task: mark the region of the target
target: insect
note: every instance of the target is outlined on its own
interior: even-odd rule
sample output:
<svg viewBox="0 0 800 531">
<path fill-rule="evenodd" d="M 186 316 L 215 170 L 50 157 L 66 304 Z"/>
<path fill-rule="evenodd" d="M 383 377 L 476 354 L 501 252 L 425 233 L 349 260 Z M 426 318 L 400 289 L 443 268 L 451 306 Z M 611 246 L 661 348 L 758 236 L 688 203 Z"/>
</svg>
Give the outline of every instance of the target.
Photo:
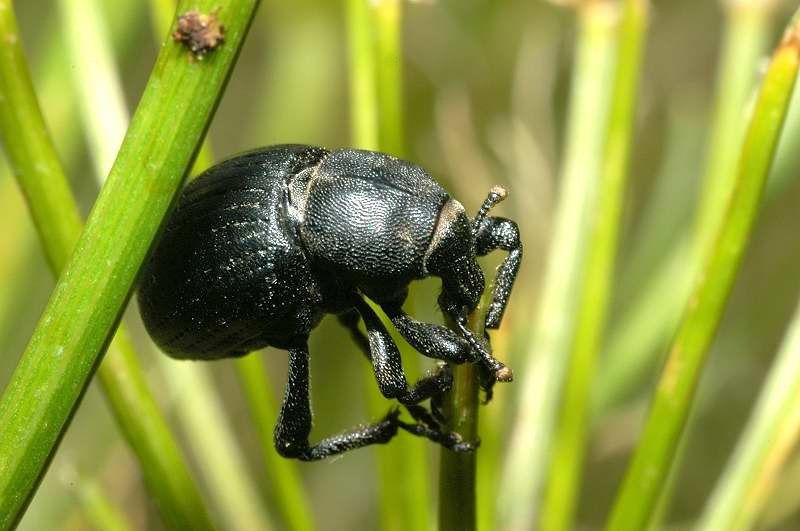
<svg viewBox="0 0 800 531">
<path fill-rule="evenodd" d="M 498 269 L 486 318 L 486 328 L 499 327 L 523 254 L 516 222 L 486 214 L 504 195 L 503 189 L 493 189 L 473 220 L 466 215 L 464 208 L 420 167 L 386 154 L 354 149 L 329 150 L 305 145 L 278 145 L 244 153 L 212 167 L 186 187 L 166 223 L 141 276 L 138 298 L 145 326 L 158 345 L 172 357 L 207 360 L 239 356 L 268 345 L 289 351 L 288 383 L 274 434 L 276 449 L 282 456 L 312 461 L 371 444 L 387 442 L 401 429 L 430 439 L 456 451 L 470 451 L 476 444 L 441 430 L 437 417 L 418 403 L 441 395 L 452 383 L 452 374 L 445 364 L 413 385 L 407 383 L 398 349 L 366 298 L 377 304 L 408 343 L 425 356 L 453 363 L 477 363 L 488 391 L 495 381 L 511 381 L 512 371 L 492 356 L 486 339 L 475 335 L 466 326 L 467 313 L 476 307 L 485 285 L 476 257 L 500 249 L 508 252 Z M 325 314 L 336 314 L 372 363 L 381 394 L 406 406 L 416 423 L 402 422 L 396 408 L 379 422 L 309 443 L 312 413 L 309 401 L 309 335 Z M 401 309 L 411 281 L 433 275 L 442 278 L 439 305 L 458 330 L 415 320 Z M 366 335 L 357 326 L 363 319 Z"/>
</svg>

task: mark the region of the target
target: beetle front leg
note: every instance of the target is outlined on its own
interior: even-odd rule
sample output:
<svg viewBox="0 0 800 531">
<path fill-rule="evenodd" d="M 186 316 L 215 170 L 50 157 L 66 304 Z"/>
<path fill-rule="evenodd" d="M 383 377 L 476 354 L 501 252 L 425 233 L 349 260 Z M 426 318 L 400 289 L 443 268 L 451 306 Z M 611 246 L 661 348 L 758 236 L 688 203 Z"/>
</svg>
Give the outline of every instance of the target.
<svg viewBox="0 0 800 531">
<path fill-rule="evenodd" d="M 498 268 L 493 284 L 492 297 L 485 319 L 485 329 L 497 329 L 501 321 L 521 263 L 523 249 L 517 224 L 511 220 L 499 217 L 486 217 L 481 221 L 476 233 L 475 243 L 477 256 L 483 256 L 495 250 L 500 249 L 509 253 Z"/>
<path fill-rule="evenodd" d="M 466 362 L 472 362 L 479 363 L 486 373 L 486 383 L 484 387 L 489 395 L 495 381 L 509 382 L 514 378 L 511 370 L 492 356 L 487 345 L 480 340 L 468 329 L 465 311 L 457 314 L 455 310 L 448 312 L 461 335 L 446 327 L 415 320 L 396 306 L 385 306 L 384 310 L 403 337 L 416 349 L 424 355 L 458 364 Z M 450 306 L 444 302 L 446 308 Z"/>
<path fill-rule="evenodd" d="M 468 341 L 461 337 L 452 330 L 446 327 L 416 320 L 404 312 L 398 305 L 386 305 L 382 308 L 398 331 L 411 346 L 425 356 L 457 364 L 477 361 L 479 357 Z"/>
</svg>

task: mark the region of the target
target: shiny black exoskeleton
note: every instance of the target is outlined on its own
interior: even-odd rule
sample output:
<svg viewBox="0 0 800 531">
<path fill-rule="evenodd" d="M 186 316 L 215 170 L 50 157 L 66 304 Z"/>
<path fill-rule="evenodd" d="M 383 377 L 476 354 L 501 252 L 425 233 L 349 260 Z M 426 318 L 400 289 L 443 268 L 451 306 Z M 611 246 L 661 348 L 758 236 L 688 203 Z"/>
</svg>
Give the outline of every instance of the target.
<svg viewBox="0 0 800 531">
<path fill-rule="evenodd" d="M 379 305 L 403 337 L 423 355 L 455 363 L 474 362 L 480 365 L 488 389 L 495 380 L 510 381 L 511 371 L 491 356 L 485 339 L 476 337 L 466 328 L 466 315 L 476 306 L 484 288 L 484 277 L 475 258 L 501 248 L 509 253 L 499 268 L 486 318 L 486 328 L 498 328 L 523 254 L 517 226 L 512 220 L 485 216 L 490 208 L 505 196 L 503 189 L 493 189 L 474 219 L 468 218 L 463 207 L 418 166 L 382 153 L 349 149 L 331 151 L 306 145 L 283 145 L 254 150 L 223 162 L 202 174 L 185 189 L 142 272 L 139 299 L 142 316 L 149 333 L 165 352 L 176 358 L 213 359 L 241 355 L 269 345 L 289 351 L 289 378 L 275 436 L 276 449 L 284 456 L 311 461 L 370 444 L 387 442 L 400 428 L 458 450 L 470 450 L 475 446 L 441 430 L 435 417 L 417 403 L 440 394 L 450 386 L 453 377 L 446 366 L 409 387 L 397 347 L 365 297 Z M 417 423 L 401 422 L 396 409 L 379 422 L 310 444 L 311 416 L 308 391 L 308 336 L 326 313 L 336 313 L 371 361 L 382 394 L 405 404 Z M 401 310 L 411 281 L 432 275 L 442 278 L 443 289 L 438 303 L 459 331 L 413 319 Z M 356 327 L 360 318 L 365 322 L 366 336 Z"/>
</svg>

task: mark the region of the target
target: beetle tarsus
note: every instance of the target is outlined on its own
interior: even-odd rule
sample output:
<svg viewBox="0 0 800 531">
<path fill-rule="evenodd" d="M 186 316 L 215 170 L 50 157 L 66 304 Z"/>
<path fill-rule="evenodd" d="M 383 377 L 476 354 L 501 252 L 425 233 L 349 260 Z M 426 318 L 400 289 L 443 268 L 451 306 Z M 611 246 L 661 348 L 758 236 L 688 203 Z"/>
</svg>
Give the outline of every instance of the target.
<svg viewBox="0 0 800 531">
<path fill-rule="evenodd" d="M 424 424 L 420 423 L 412 424 L 397 420 L 400 428 L 407 432 L 417 436 L 424 437 L 450 450 L 458 452 L 471 452 L 476 450 L 480 444 L 480 440 L 472 441 L 464 441 L 461 435 L 455 432 L 446 432 L 432 429 Z"/>
</svg>

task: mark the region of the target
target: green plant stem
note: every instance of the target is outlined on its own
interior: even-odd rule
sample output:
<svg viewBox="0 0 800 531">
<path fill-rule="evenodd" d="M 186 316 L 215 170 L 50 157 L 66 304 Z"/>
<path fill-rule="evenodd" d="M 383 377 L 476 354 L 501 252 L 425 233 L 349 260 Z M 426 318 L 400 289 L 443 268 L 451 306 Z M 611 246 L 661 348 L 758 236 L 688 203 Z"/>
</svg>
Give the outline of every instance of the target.
<svg viewBox="0 0 800 531">
<path fill-rule="evenodd" d="M 378 147 L 382 151 L 401 157 L 406 156 L 405 137 L 405 126 L 402 112 L 403 102 L 402 0 L 379 0 L 370 2 L 374 22 L 376 51 L 375 80 L 377 86 L 378 124 Z M 430 527 L 432 517 L 428 455 L 429 443 L 422 439 L 404 437 L 394 442 L 396 455 L 388 459 L 395 459 L 393 473 L 404 478 L 399 484 L 401 498 L 392 505 L 393 519 L 407 529 L 425 529 Z M 393 334 L 401 354 L 405 372 L 410 378 L 420 372 L 419 354 L 397 334 Z M 417 308 L 415 286 L 409 286 L 409 295 L 404 305 L 406 311 L 413 314 Z M 393 332 L 393 325 L 385 318 L 383 323 Z M 403 515 L 402 520 L 396 515 Z"/>
<path fill-rule="evenodd" d="M 150 19 L 157 45 L 160 46 L 167 40 L 171 39 L 171 27 L 172 21 L 176 14 L 178 0 L 150 0 L 148 3 L 149 7 Z M 192 169 L 191 175 L 196 175 L 208 168 L 214 163 L 214 157 L 208 140 L 204 140 L 196 157 Z"/>
<path fill-rule="evenodd" d="M 796 14 L 775 53 L 762 84 L 745 139 L 737 173 L 736 185 L 711 253 L 697 280 L 694 290 L 681 321 L 655 394 L 642 435 L 613 508 L 606 530 L 640 529 L 647 524 L 661 492 L 672 462 L 684 427 L 707 352 L 720 320 L 757 215 L 764 186 L 774 157 L 774 153 L 791 97 L 800 60 L 800 42 Z"/>
<path fill-rule="evenodd" d="M 123 92 L 119 89 L 119 76 L 112 53 L 111 42 L 105 25 L 101 21 L 101 15 L 97 0 L 86 0 L 79 2 L 59 0 L 59 9 L 72 65 L 71 72 L 73 82 L 82 96 L 77 100 L 81 110 L 80 114 L 91 147 L 90 152 L 94 161 L 95 173 L 99 178 L 105 177 L 114 160 L 129 120 Z M 91 119 L 98 116 L 102 119 Z"/>
<path fill-rule="evenodd" d="M 235 366 L 249 406 L 259 440 L 263 458 L 270 481 L 274 484 L 272 489 L 275 493 L 279 508 L 287 527 L 296 531 L 309 531 L 315 529 L 311 509 L 307 499 L 299 472 L 292 462 L 280 456 L 274 448 L 273 437 L 273 429 L 277 421 L 277 405 L 274 396 L 273 390 L 266 375 L 266 367 L 263 361 L 261 352 L 255 352 L 237 360 Z"/>
<path fill-rule="evenodd" d="M 62 242 L 75 242 L 75 228 L 81 225 L 78 209 L 71 200 L 71 192 L 53 145 L 50 141 L 35 95 L 22 50 L 11 0 L 0 0 L 0 86 L 3 96 L 0 100 L 4 151 L 25 194 L 37 231 L 41 239 L 50 268 L 57 271 L 65 264 L 72 246 L 65 246 Z"/>
<path fill-rule="evenodd" d="M 732 192 L 736 176 L 737 157 L 740 152 L 746 123 L 748 100 L 752 97 L 758 63 L 766 51 L 770 29 L 770 15 L 774 8 L 769 1 L 750 2 L 728 2 L 729 7 L 726 11 L 726 25 L 717 83 L 718 88 L 712 126 L 709 153 L 703 180 L 703 187 L 700 198 L 695 231 L 696 245 L 699 250 L 709 249 L 710 241 L 717 232 Z"/>
<path fill-rule="evenodd" d="M 402 0 L 379 0 L 371 2 L 374 14 L 376 33 L 377 56 L 376 73 L 378 89 L 378 118 L 379 143 L 382 150 L 401 157 L 405 155 L 405 148 L 403 111 L 402 26 Z"/>
<path fill-rule="evenodd" d="M 574 331 L 584 259 L 590 238 L 588 211 L 592 212 L 606 138 L 611 85 L 616 56 L 616 31 L 619 14 L 604 1 L 578 2 L 577 10 L 579 29 L 575 53 L 560 191 L 539 309 L 534 321 L 525 364 L 518 372 L 519 380 L 523 385 L 510 439 L 510 445 L 498 490 L 497 528 L 514 531 L 531 528 L 535 513 L 537 493 L 547 468 L 547 458 L 571 341 Z"/>
<path fill-rule="evenodd" d="M 735 531 L 752 529 L 771 494 L 787 459 L 796 446 L 800 432 L 800 305 L 798 305 L 788 331 L 753 412 L 728 466 L 718 482 L 697 528 L 701 531 Z"/>
<path fill-rule="evenodd" d="M 180 420 L 189 436 L 189 446 L 203 464 L 201 471 L 209 477 L 208 488 L 229 529 L 268 529 L 269 522 L 261 506 L 255 485 L 243 462 L 237 458 L 241 453 L 226 415 L 221 414 L 222 406 L 207 371 L 211 367 L 194 364 L 183 364 L 183 373 L 171 374 L 166 380 L 171 387 L 182 381 L 183 392 L 176 400 Z M 119 76 L 113 60 L 107 52 L 111 47 L 105 24 L 97 15 L 99 10 L 89 2 L 61 2 L 61 11 L 68 34 L 76 36 L 69 39 L 71 55 L 76 66 L 74 75 L 84 124 L 89 131 L 95 163 L 99 174 L 104 173 L 111 163 L 128 124 L 128 116 Z M 102 96 L 115 105 L 102 109 L 94 109 L 94 103 L 99 97 L 96 86 L 103 87 Z M 162 19 L 166 25 L 161 30 L 166 34 L 177 4 L 171 1 L 172 6 Z M 212 424 L 217 428 L 209 433 L 206 424 Z M 175 364 L 165 364 L 171 370 L 175 370 Z M 87 52 L 80 48 L 89 43 Z"/>
<path fill-rule="evenodd" d="M 708 248 L 718 227 L 733 188 L 737 159 L 741 149 L 749 106 L 753 93 L 759 63 L 766 51 L 776 2 L 758 0 L 749 2 L 726 2 L 726 23 L 722 47 L 709 146 L 693 235 L 683 235 L 674 242 L 671 249 L 649 274 L 644 288 L 637 290 L 637 295 L 610 335 L 604 363 L 604 378 L 600 381 L 595 394 L 595 412 L 600 416 L 629 394 L 644 372 L 656 363 L 658 354 L 676 328 L 683 307 L 690 293 L 692 280 L 702 262 L 701 251 Z M 771 189 L 780 189 L 780 182 L 770 182 Z M 672 216 L 664 222 L 674 227 Z"/>
<path fill-rule="evenodd" d="M 349 60 L 351 136 L 354 147 L 372 150 L 381 149 L 379 123 L 389 124 L 392 117 L 384 117 L 379 102 L 399 96 L 399 92 L 392 93 L 391 87 L 379 98 L 379 79 L 377 61 L 378 48 L 375 44 L 375 23 L 378 19 L 366 0 L 348 0 L 347 8 Z M 380 519 L 380 526 L 383 531 L 401 531 L 410 527 L 412 520 L 427 519 L 427 515 L 419 516 L 427 502 L 412 490 L 419 481 L 419 473 L 408 476 L 403 473 L 406 461 L 415 459 L 412 448 L 415 441 L 409 441 L 398 438 L 393 444 L 376 450 L 379 484 L 378 490 Z M 370 366 L 365 372 L 365 383 L 370 413 L 374 416 L 385 414 L 386 402 L 375 390 L 374 370 Z M 393 329 L 379 307 L 368 301 L 389 331 Z M 377 28 L 385 31 L 387 24 L 385 19 Z M 386 58 L 396 63 L 399 57 Z M 385 41 L 382 51 L 387 54 Z M 398 503 L 402 504 L 403 510 L 398 510 Z M 398 53 L 399 48 L 395 47 L 394 53 Z M 416 503 L 416 507 L 408 506 Z M 394 21 L 399 23 L 399 17 Z M 427 521 L 422 524 L 427 527 Z"/>
<path fill-rule="evenodd" d="M 347 18 L 349 73 L 350 129 L 355 147 L 375 150 L 379 147 L 378 118 L 378 93 L 376 77 L 376 55 L 373 43 L 372 19 L 367 0 L 347 0 Z"/>
<path fill-rule="evenodd" d="M 80 234 L 82 225 L 74 199 L 45 127 L 29 78 L 18 40 L 16 26 L 10 6 L 0 4 L 3 42 L 0 89 L 0 126 L 4 147 L 12 162 L 21 188 L 24 192 L 52 269 L 55 274 L 61 271 Z M 141 464 L 146 483 L 158 504 L 166 521 L 176 526 L 195 526 L 199 529 L 211 528 L 208 517 L 176 441 L 146 384 L 143 373 L 126 332 L 121 329 L 110 345 L 109 354 L 98 370 L 101 384 L 117 421 Z M 0 527 L 10 524 L 3 520 Z"/>
<path fill-rule="evenodd" d="M 439 531 L 474 531 L 476 527 L 476 478 L 477 452 L 455 452 L 442 447 L 440 454 L 439 489 Z M 447 421 L 445 431 L 458 433 L 466 441 L 475 441 L 478 437 L 478 401 L 479 389 L 477 367 L 473 364 L 451 365 L 454 378 L 452 387 L 445 395 L 443 412 Z M 478 337 L 483 337 L 484 305 L 482 301 L 480 306 L 469 315 L 469 328 Z"/>
<path fill-rule="evenodd" d="M 592 221 L 591 238 L 583 279 L 575 333 L 558 418 L 541 520 L 541 528 L 552 531 L 572 529 L 585 452 L 588 427 L 588 404 L 609 303 L 624 195 L 628 172 L 627 170 L 642 52 L 647 23 L 648 5 L 645 0 L 625 0 L 619 6 L 622 12 L 619 34 L 619 47 L 604 158 L 600 178 L 598 199 Z"/>
<path fill-rule="evenodd" d="M 257 489 L 250 474 L 242 452 L 223 406 L 215 391 L 210 371 L 199 363 L 174 360 L 162 355 L 159 359 L 162 371 L 175 391 L 173 403 L 184 431 L 192 438 L 191 447 L 201 463 L 201 470 L 214 497 L 224 528 L 239 531 L 261 530 L 268 531 L 274 528 L 260 501 Z"/>
<path fill-rule="evenodd" d="M 19 520 L 111 336 L 127 301 L 139 268 L 166 212 L 180 186 L 219 99 L 257 5 L 257 0 L 231 0 L 217 13 L 227 29 L 225 44 L 201 61 L 189 61 L 186 48 L 177 43 L 165 42 L 112 170 L 72 255 L 0 402 L 0 455 L 4 456 L 0 469 L 0 527 L 7 528 Z M 10 6 L 3 1 L 2 18 L 3 43 L 17 39 L 15 26 L 9 26 Z M 218 2 L 200 1 L 181 3 L 183 10 L 194 9 L 210 12 L 219 6 Z M 24 122 L 15 129 L 23 133 L 31 128 Z"/>
<path fill-rule="evenodd" d="M 124 515 L 107 496 L 99 484 L 91 478 L 85 477 L 77 477 L 75 482 L 79 503 L 93 528 L 99 531 L 132 531 L 134 528 Z"/>
</svg>

